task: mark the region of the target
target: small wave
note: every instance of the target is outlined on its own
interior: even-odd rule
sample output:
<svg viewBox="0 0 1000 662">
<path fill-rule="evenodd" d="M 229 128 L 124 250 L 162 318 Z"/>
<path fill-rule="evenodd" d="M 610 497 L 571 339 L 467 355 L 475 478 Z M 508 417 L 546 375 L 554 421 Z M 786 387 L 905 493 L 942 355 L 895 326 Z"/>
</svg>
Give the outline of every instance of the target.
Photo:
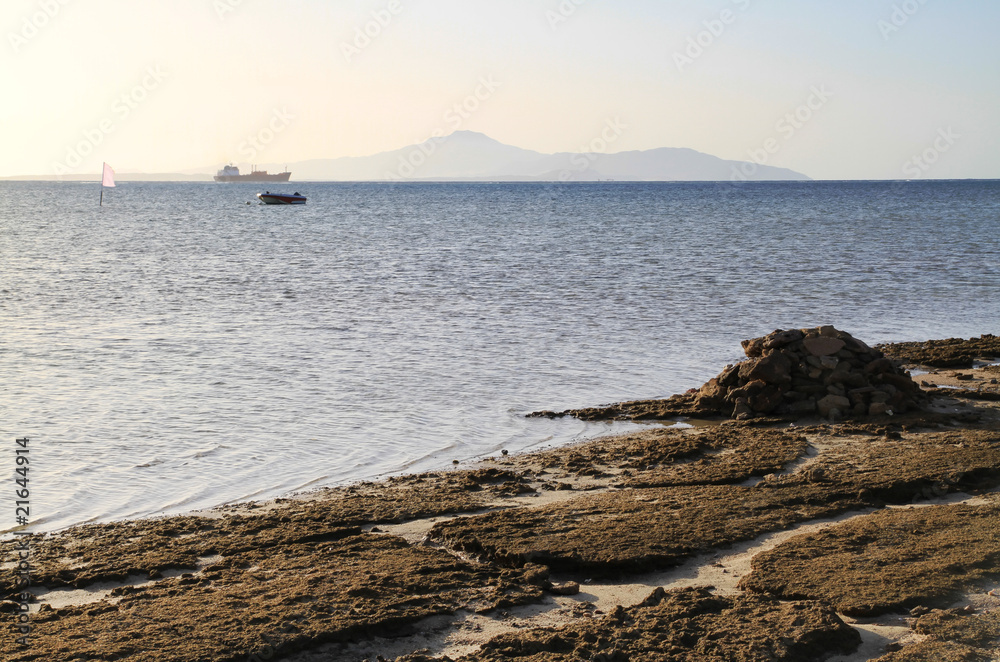
<svg viewBox="0 0 1000 662">
<path fill-rule="evenodd" d="M 209 449 L 195 452 L 194 454 L 188 456 L 188 459 L 203 459 L 211 456 L 221 451 L 231 448 L 223 444 L 221 444 Z M 212 431 L 202 431 L 205 433 L 215 433 Z"/>
</svg>

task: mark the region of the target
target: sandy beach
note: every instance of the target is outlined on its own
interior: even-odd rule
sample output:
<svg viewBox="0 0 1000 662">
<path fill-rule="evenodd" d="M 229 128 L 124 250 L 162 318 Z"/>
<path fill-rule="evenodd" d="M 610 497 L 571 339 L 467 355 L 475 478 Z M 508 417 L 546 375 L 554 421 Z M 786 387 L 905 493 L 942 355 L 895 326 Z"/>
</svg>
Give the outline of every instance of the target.
<svg viewBox="0 0 1000 662">
<path fill-rule="evenodd" d="M 611 661 L 766 660 L 905 661 L 1000 660 L 1000 347 L 1000 339 L 941 340 L 873 348 L 831 328 L 789 331 L 744 343 L 747 362 L 725 368 L 718 378 L 675 398 L 540 415 L 649 422 L 640 432 L 522 455 L 502 454 L 474 465 L 174 517 L 84 526 L 0 543 L 0 617 L 12 626 L 0 630 L 0 658 L 11 662 L 89 660 L 241 662 L 253 660 L 322 661 Z M 29 558 L 30 587 L 18 562 Z"/>
</svg>

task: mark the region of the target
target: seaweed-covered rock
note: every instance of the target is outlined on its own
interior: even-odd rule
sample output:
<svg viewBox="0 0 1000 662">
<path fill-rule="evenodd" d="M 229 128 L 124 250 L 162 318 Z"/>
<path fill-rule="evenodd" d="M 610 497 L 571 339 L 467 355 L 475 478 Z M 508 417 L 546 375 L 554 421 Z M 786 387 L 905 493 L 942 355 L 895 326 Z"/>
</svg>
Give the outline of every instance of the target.
<svg viewBox="0 0 1000 662">
<path fill-rule="evenodd" d="M 942 606 L 948 604 L 979 583 L 996 577 L 1000 554 L 1000 506 L 991 504 L 982 506 L 954 505 L 880 511 L 812 534 L 797 536 L 753 559 L 753 572 L 742 579 L 741 586 L 748 591 L 768 594 L 784 599 L 822 600 L 846 615 L 864 617 L 905 610 L 918 606 Z"/>
<path fill-rule="evenodd" d="M 822 659 L 832 653 L 852 653 L 861 642 L 860 635 L 841 620 L 828 606 L 813 602 L 783 603 L 759 596 L 722 597 L 714 595 L 706 588 L 692 588 L 666 591 L 656 589 L 642 604 L 628 608 L 618 607 L 608 615 L 559 628 L 539 628 L 501 635 L 488 642 L 478 651 L 460 658 L 457 662 L 573 662 L 581 660 L 613 662 L 641 661 L 646 662 L 802 662 Z M 395 662 L 429 662 L 433 658 L 423 655 L 398 657 Z M 446 656 L 437 662 L 451 662 Z"/>
<path fill-rule="evenodd" d="M 879 345 L 877 348 L 889 356 L 917 364 L 939 368 L 972 368 L 976 359 L 994 360 L 1000 357 L 1000 337 L 992 334 L 984 334 L 978 338 L 962 339 L 956 338 L 918 342 L 908 342 Z"/>
</svg>

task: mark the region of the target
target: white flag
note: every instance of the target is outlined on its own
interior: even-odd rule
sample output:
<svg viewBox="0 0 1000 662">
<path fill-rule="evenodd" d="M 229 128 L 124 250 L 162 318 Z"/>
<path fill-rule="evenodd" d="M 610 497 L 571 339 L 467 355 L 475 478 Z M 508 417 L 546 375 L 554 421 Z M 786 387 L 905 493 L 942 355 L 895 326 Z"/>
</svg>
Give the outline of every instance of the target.
<svg viewBox="0 0 1000 662">
<path fill-rule="evenodd" d="M 114 172 L 112 168 L 105 162 L 103 168 L 103 172 L 102 187 L 115 187 Z"/>
</svg>

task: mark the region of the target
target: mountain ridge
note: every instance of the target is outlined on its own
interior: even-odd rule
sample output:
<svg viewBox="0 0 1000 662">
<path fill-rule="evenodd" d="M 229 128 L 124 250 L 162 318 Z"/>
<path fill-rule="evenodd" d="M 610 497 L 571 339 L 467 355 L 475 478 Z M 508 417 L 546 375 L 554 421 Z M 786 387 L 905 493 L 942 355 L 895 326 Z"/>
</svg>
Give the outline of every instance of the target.
<svg viewBox="0 0 1000 662">
<path fill-rule="evenodd" d="M 685 147 L 667 147 L 611 153 L 599 152 L 562 152 L 548 154 L 504 144 L 485 134 L 471 131 L 457 131 L 447 136 L 433 137 L 421 143 L 364 157 L 344 157 L 333 159 L 314 159 L 289 165 L 296 180 L 336 181 L 371 181 L 460 179 L 465 180 L 582 181 L 616 180 L 623 181 L 722 181 L 736 179 L 741 181 L 810 180 L 808 176 L 793 170 L 755 164 L 745 167 L 748 162 L 726 160 Z"/>
<path fill-rule="evenodd" d="M 652 181 L 811 181 L 807 175 L 788 169 L 742 161 L 727 160 L 686 147 L 665 147 L 608 153 L 603 150 L 614 139 L 597 139 L 591 145 L 601 151 L 544 153 L 505 144 L 483 133 L 464 130 L 444 136 L 436 136 L 419 143 L 366 156 L 310 159 L 286 164 L 272 163 L 258 164 L 257 168 L 275 172 L 290 170 L 294 181 Z M 210 181 L 220 166 L 205 166 L 176 173 L 117 173 L 119 181 Z M 25 176 L 1 178 L 8 180 L 44 180 L 89 181 L 94 175 L 74 174 L 59 176 Z M 239 164 L 244 173 L 251 171 L 249 162 Z"/>
</svg>

